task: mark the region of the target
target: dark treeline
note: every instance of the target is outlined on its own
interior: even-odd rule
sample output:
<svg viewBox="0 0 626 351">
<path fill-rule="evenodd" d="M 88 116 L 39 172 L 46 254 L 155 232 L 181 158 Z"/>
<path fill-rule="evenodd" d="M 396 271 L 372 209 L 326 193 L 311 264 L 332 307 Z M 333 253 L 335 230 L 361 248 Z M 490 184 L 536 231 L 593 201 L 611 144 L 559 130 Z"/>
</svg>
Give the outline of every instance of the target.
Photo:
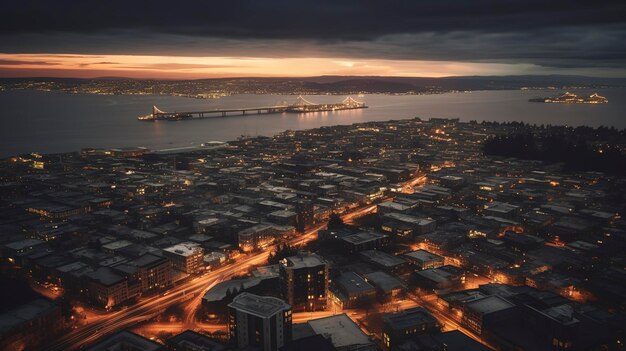
<svg viewBox="0 0 626 351">
<path fill-rule="evenodd" d="M 529 126 L 518 123 L 512 126 L 517 130 L 505 135 L 500 135 L 487 139 L 484 145 L 484 152 L 488 155 L 510 157 L 532 160 L 539 160 L 552 163 L 557 162 L 563 163 L 564 171 L 598 171 L 618 175 L 626 175 L 626 155 L 622 151 L 626 142 L 626 130 L 619 130 L 612 127 L 605 127 L 593 128 L 589 127 L 541 126 Z"/>
</svg>

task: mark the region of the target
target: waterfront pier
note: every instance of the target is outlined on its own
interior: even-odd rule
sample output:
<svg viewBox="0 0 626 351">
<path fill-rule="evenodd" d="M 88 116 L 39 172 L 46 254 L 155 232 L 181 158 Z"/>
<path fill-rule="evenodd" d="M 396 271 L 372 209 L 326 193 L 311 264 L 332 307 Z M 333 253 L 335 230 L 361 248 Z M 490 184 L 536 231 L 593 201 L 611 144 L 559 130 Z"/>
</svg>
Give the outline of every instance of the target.
<svg viewBox="0 0 626 351">
<path fill-rule="evenodd" d="M 152 113 L 147 115 L 138 117 L 138 120 L 143 121 L 169 120 L 172 121 L 192 119 L 200 119 L 239 116 L 284 113 L 305 113 L 357 109 L 368 108 L 363 102 L 356 101 L 352 97 L 348 97 L 340 103 L 322 104 L 313 103 L 308 101 L 301 96 L 299 96 L 293 104 L 279 104 L 274 106 L 245 108 L 235 108 L 219 109 L 199 111 L 167 112 L 161 110 L 157 107 L 153 106 Z"/>
</svg>

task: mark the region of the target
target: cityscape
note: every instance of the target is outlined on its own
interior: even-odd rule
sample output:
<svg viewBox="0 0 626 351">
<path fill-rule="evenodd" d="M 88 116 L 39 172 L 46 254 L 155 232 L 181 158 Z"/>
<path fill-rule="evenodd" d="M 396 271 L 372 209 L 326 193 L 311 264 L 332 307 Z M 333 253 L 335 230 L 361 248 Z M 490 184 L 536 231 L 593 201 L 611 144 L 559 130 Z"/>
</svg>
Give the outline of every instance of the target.
<svg viewBox="0 0 626 351">
<path fill-rule="evenodd" d="M 626 302 L 626 104 L 626 59 L 614 40 L 625 35 L 626 6 L 618 1 L 602 4 L 529 1 L 496 5 L 487 1 L 401 4 L 320 1 L 249 3 L 186 2 L 175 4 L 157 1 L 148 8 L 139 4 L 50 4 L 27 1 L 0 7 L 0 135 L 8 149 L 0 151 L 0 350 L 15 351 L 544 351 L 625 350 Z M 438 107 L 425 114 L 419 109 L 424 103 Z"/>
</svg>

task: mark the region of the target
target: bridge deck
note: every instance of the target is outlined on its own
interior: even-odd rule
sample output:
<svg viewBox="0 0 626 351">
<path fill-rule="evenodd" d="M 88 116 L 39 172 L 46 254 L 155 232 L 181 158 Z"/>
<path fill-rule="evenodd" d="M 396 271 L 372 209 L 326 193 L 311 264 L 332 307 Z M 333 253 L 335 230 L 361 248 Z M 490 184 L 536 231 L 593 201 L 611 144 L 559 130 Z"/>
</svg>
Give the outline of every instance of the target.
<svg viewBox="0 0 626 351">
<path fill-rule="evenodd" d="M 343 103 L 317 104 L 313 104 L 299 97 L 294 105 L 285 105 L 258 107 L 219 109 L 202 111 L 192 111 L 170 112 L 161 111 L 155 106 L 153 106 L 153 113 L 145 116 L 138 117 L 139 121 L 167 120 L 198 119 L 224 117 L 246 115 L 250 112 L 257 114 L 297 113 L 320 112 L 342 110 L 367 108 L 364 103 L 358 102 L 348 97 Z"/>
</svg>

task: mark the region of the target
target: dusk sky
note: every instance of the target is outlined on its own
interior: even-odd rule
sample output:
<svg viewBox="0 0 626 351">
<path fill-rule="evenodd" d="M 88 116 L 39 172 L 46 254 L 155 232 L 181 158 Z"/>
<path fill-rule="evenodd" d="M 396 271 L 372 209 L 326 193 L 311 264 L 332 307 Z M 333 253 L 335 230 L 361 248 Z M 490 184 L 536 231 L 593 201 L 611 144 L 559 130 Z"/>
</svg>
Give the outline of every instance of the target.
<svg viewBox="0 0 626 351">
<path fill-rule="evenodd" d="M 118 76 L 144 78 L 201 78 L 247 76 L 305 76 L 330 75 L 422 76 L 559 74 L 607 77 L 626 77 L 626 1 L 557 1 L 537 0 L 517 1 L 457 0 L 419 1 L 349 1 L 335 0 L 293 1 L 254 0 L 248 1 L 81 1 L 3 1 L 0 5 L 0 77 L 89 77 Z"/>
</svg>

